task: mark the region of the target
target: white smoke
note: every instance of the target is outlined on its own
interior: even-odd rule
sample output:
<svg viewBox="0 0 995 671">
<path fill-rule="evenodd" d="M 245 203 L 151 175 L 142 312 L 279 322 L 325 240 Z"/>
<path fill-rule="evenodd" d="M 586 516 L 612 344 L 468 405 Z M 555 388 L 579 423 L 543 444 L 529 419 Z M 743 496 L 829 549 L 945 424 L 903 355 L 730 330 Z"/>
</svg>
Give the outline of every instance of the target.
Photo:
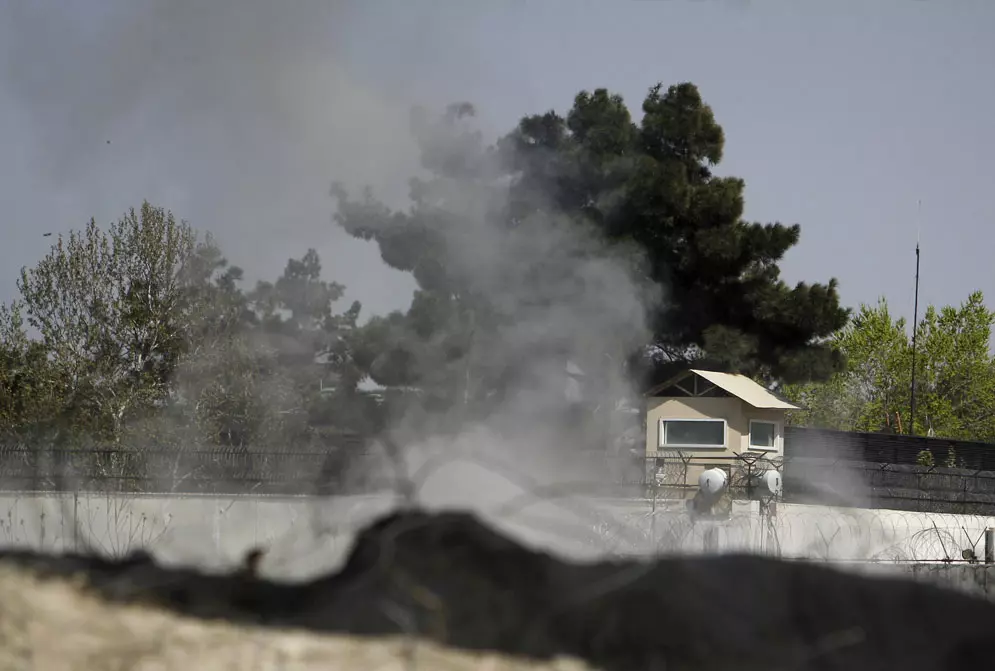
<svg viewBox="0 0 995 671">
<path fill-rule="evenodd" d="M 233 261 L 246 268 L 250 280 L 277 277 L 287 260 L 315 246 L 335 279 L 349 279 L 350 298 L 358 298 L 375 311 L 405 306 L 412 286 L 409 278 L 384 266 L 374 248 L 351 239 L 330 224 L 328 186 L 332 179 L 374 186 L 393 202 L 406 194 L 406 182 L 417 167 L 417 152 L 406 123 L 411 103 L 358 76 L 341 45 L 356 12 L 355 5 L 305 0 L 288 5 L 251 1 L 140 0 L 102 3 L 98 16 L 62 3 L 6 3 L 0 13 L 0 84 L 9 103 L 32 132 L 16 168 L 17 176 L 47 198 L 30 209 L 55 231 L 79 227 L 91 216 L 107 222 L 145 198 L 176 211 L 200 229 L 214 232 Z"/>
<path fill-rule="evenodd" d="M 355 4 L 303 0 L 288 5 L 257 0 L 140 0 L 110 4 L 82 25 L 82 12 L 52 3 L 15 3 L 1 10 L 0 40 L 7 65 L 2 82 L 20 113 L 32 120 L 31 152 L 23 167 L 62 198 L 59 212 L 71 217 L 65 227 L 76 227 L 91 215 L 112 218 L 144 197 L 173 210 L 200 229 L 214 232 L 232 262 L 245 268 L 249 279 L 276 277 L 288 259 L 316 246 L 330 278 L 347 285 L 347 295 L 378 311 L 408 306 L 411 277 L 385 267 L 375 246 L 352 239 L 330 222 L 329 183 L 336 179 L 354 187 L 370 185 L 386 203 L 404 208 L 408 179 L 419 172 L 418 146 L 409 126 L 409 110 L 414 103 L 439 111 L 451 100 L 399 98 L 358 74 L 341 45 L 361 12 Z M 422 491 L 422 503 L 466 506 L 483 511 L 526 488 L 595 477 L 604 464 L 584 465 L 573 455 L 584 428 L 548 425 L 542 418 L 569 405 L 567 362 L 586 374 L 586 396 L 604 405 L 630 393 L 619 363 L 628 348 L 646 339 L 646 289 L 634 278 L 631 251 L 610 253 L 595 233 L 550 217 L 525 222 L 514 234 L 498 233 L 486 225 L 482 213 L 489 206 L 473 193 L 452 191 L 446 208 L 461 215 L 461 225 L 444 236 L 457 272 L 512 320 L 494 332 L 480 334 L 475 353 L 491 369 L 528 363 L 532 382 L 515 388 L 486 421 L 467 427 L 455 440 L 407 442 L 403 422 L 393 431 L 414 464 L 441 450 L 492 455 L 529 477 L 514 481 L 486 466 L 437 471 Z M 555 349 L 555 357 L 534 354 Z"/>
</svg>

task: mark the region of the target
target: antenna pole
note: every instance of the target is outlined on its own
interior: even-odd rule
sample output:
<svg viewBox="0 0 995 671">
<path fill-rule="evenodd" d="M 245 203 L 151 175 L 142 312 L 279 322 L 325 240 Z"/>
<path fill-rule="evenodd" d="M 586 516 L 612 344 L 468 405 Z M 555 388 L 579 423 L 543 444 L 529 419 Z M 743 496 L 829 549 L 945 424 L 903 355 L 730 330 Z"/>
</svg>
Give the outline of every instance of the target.
<svg viewBox="0 0 995 671">
<path fill-rule="evenodd" d="M 911 359 L 910 411 L 910 415 L 908 423 L 908 429 L 909 435 L 914 435 L 915 431 L 914 426 L 914 422 L 916 403 L 916 365 L 917 343 L 919 278 L 920 258 L 920 254 L 919 237 L 917 232 L 917 242 L 915 250 L 916 262 L 914 308 Z M 921 209 L 921 200 L 918 205 Z"/>
</svg>

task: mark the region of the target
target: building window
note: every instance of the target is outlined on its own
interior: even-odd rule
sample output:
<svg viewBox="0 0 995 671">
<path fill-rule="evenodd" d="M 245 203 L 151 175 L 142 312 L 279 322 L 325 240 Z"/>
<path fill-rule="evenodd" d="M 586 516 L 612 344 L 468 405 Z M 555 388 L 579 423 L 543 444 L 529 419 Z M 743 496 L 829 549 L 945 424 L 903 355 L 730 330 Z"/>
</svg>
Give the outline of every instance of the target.
<svg viewBox="0 0 995 671">
<path fill-rule="evenodd" d="M 719 419 L 682 420 L 670 419 L 665 419 L 660 421 L 660 446 L 667 448 L 722 448 L 726 446 L 726 421 Z"/>
<path fill-rule="evenodd" d="M 777 426 L 774 422 L 751 420 L 750 425 L 750 447 L 769 450 L 776 449 Z"/>
</svg>

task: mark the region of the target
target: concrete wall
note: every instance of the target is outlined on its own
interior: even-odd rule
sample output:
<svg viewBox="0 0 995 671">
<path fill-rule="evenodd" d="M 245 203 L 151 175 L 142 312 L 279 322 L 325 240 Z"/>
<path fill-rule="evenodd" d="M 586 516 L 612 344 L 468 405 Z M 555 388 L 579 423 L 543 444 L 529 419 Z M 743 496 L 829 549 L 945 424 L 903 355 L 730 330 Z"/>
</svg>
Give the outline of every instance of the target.
<svg viewBox="0 0 995 671">
<path fill-rule="evenodd" d="M 303 577 L 335 568 L 348 550 L 353 532 L 392 506 L 391 498 L 354 496 L 325 500 L 310 498 L 253 498 L 181 496 L 115 496 L 100 494 L 0 494 L 0 546 L 51 551 L 93 551 L 112 556 L 123 556 L 141 548 L 148 550 L 165 562 L 197 565 L 209 569 L 224 569 L 239 564 L 249 548 L 263 547 L 269 550 L 261 570 L 265 573 L 287 577 Z"/>
<path fill-rule="evenodd" d="M 774 514 L 761 514 L 759 501 L 733 501 L 729 519 L 691 521 L 684 502 L 657 501 L 657 514 L 646 515 L 647 502 L 616 515 L 619 524 L 640 530 L 650 544 L 666 552 L 758 552 L 780 556 L 839 562 L 863 561 L 888 562 L 937 562 L 949 559 L 961 561 L 963 550 L 970 549 L 983 559 L 985 528 L 995 527 L 995 517 L 872 509 L 846 508 L 778 503 Z"/>
<path fill-rule="evenodd" d="M 497 522 L 532 545 L 578 558 L 619 554 L 727 552 L 750 552 L 821 561 L 849 570 L 904 574 L 991 597 L 995 592 L 995 567 L 966 565 L 961 559 L 963 549 L 971 548 L 979 558 L 984 558 L 984 529 L 995 526 L 993 517 L 780 504 L 775 515 L 761 514 L 758 502 L 735 501 L 729 519 L 692 522 L 682 502 L 631 500 L 576 500 L 557 500 L 558 513 L 549 505 L 545 515 L 523 513 L 516 519 Z M 89 550 L 120 556 L 144 547 L 165 562 L 197 565 L 210 569 L 223 569 L 238 564 L 248 549 L 259 546 L 269 549 L 262 567 L 264 574 L 286 578 L 302 578 L 336 569 L 348 551 L 355 531 L 393 506 L 393 500 L 385 496 L 355 496 L 324 500 L 309 498 L 157 497 L 116 497 L 104 495 L 64 495 L 0 494 L 0 546 L 60 551 Z M 938 563 L 947 558 L 961 563 L 957 565 Z"/>
<path fill-rule="evenodd" d="M 91 549 L 118 557 L 139 548 L 148 548 L 167 561 L 191 562 L 211 568 L 238 563 L 250 547 L 263 546 L 280 555 L 295 555 L 311 551 L 338 555 L 348 545 L 352 532 L 391 507 L 392 499 L 381 496 L 337 497 L 333 499 L 145 496 L 0 494 L 0 545 L 60 551 Z M 564 535 L 569 527 L 586 527 L 587 539 L 597 536 L 607 553 L 637 554 L 656 551 L 680 553 L 715 552 L 754 552 L 827 561 L 928 562 L 962 559 L 962 551 L 971 548 L 980 559 L 984 556 L 984 529 L 995 526 L 995 517 L 779 504 L 774 515 L 761 514 L 758 501 L 734 501 L 729 519 L 692 521 L 683 501 L 657 501 L 655 511 L 651 501 L 557 499 L 538 511 L 538 503 L 518 516 L 518 525 L 538 527 L 558 516 L 558 535 Z M 532 535 L 531 541 L 542 546 L 553 533 Z"/>
<path fill-rule="evenodd" d="M 119 557 L 143 549 L 168 563 L 200 566 L 213 571 L 239 566 L 249 548 L 261 547 L 267 550 L 260 572 L 275 578 L 303 578 L 334 570 L 347 555 L 356 531 L 395 506 L 395 498 L 388 495 L 292 498 L 171 495 L 119 496 L 100 494 L 0 493 L 0 548 L 21 548 L 57 552 L 70 551 L 92 552 Z M 505 531 L 527 544 L 573 558 L 584 559 L 604 556 L 606 535 L 600 524 L 615 529 L 634 505 L 556 497 L 525 501 L 518 512 L 493 513 L 493 509 L 502 509 L 508 501 L 487 501 L 487 492 L 480 492 L 474 510 Z M 462 504 L 476 493 L 458 493 L 454 501 L 436 496 L 432 508 L 464 508 Z M 650 550 L 643 541 L 628 544 L 639 552 Z M 636 502 L 635 509 L 646 510 L 646 504 Z"/>
<path fill-rule="evenodd" d="M 664 553 L 679 554 L 746 552 L 821 562 L 838 569 L 888 577 L 907 577 L 995 600 L 995 565 L 970 564 L 962 559 L 962 550 L 972 549 L 980 561 L 985 560 L 984 530 L 995 525 L 995 517 L 845 508 L 791 504 L 778 504 L 775 515 L 761 514 L 758 502 L 734 501 L 729 519 L 692 522 L 686 513 L 684 501 L 657 501 L 655 511 L 647 512 L 648 502 L 615 502 L 611 510 L 615 517 L 615 528 L 630 530 L 617 544 L 621 552 L 634 548 L 633 538 L 645 538 L 648 546 Z"/>
<path fill-rule="evenodd" d="M 984 555 L 984 531 L 995 525 L 995 517 L 979 515 L 960 515 L 880 509 L 844 508 L 795 504 L 779 504 L 774 525 L 782 540 L 782 553 L 791 556 L 813 556 L 833 560 L 857 559 L 862 560 L 928 562 L 963 559 L 962 552 L 969 549 L 982 559 Z"/>
</svg>

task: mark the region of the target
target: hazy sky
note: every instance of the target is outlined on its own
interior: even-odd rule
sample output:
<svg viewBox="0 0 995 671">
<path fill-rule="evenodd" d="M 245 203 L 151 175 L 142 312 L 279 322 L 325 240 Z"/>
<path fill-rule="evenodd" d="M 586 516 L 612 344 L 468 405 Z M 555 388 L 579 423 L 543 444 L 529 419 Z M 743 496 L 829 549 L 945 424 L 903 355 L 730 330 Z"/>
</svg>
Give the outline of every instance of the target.
<svg viewBox="0 0 995 671">
<path fill-rule="evenodd" d="M 695 82 L 727 133 L 726 157 L 718 172 L 745 177 L 748 219 L 802 224 L 802 240 L 781 265 L 788 281 L 840 279 L 843 299 L 849 306 L 886 296 L 899 313 L 911 316 L 915 243 L 919 222 L 923 252 L 921 303 L 961 302 L 972 289 L 983 289 L 995 306 L 993 166 L 995 91 L 995 4 L 988 0 L 821 0 L 640 0 L 395 1 L 131 0 L 80 2 L 5 0 L 0 6 L 0 297 L 11 297 L 19 267 L 35 262 L 52 241 L 41 233 L 80 227 L 91 215 L 105 223 L 146 198 L 217 234 L 229 256 L 255 277 L 279 273 L 288 257 L 317 246 L 328 274 L 375 312 L 407 305 L 411 284 L 405 276 L 382 267 L 376 248 L 348 238 L 331 223 L 330 182 L 371 183 L 396 200 L 417 161 L 404 126 L 408 105 L 474 101 L 492 132 L 508 130 L 522 114 L 568 108 L 576 91 L 605 86 L 624 95 L 637 114 L 642 97 L 653 83 Z"/>
</svg>

